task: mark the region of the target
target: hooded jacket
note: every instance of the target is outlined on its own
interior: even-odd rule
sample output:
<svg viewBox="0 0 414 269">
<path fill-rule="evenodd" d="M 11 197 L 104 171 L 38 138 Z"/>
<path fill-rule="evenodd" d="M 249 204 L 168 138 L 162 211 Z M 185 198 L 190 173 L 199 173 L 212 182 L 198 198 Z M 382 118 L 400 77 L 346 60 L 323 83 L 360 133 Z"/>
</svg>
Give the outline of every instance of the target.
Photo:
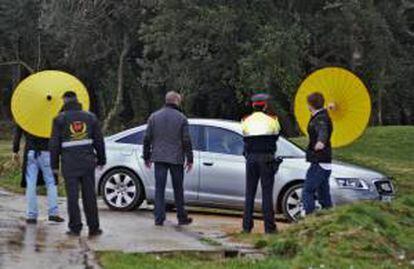
<svg viewBox="0 0 414 269">
<path fill-rule="evenodd" d="M 97 165 L 101 166 L 106 164 L 106 160 L 104 140 L 97 117 L 91 112 L 82 111 L 81 103 L 76 102 L 70 102 L 65 104 L 60 114 L 54 119 L 53 123 L 52 134 L 49 145 L 51 156 L 51 163 L 52 169 L 57 170 L 61 159 L 62 167 L 63 176 L 79 176 L 94 170 Z"/>
</svg>

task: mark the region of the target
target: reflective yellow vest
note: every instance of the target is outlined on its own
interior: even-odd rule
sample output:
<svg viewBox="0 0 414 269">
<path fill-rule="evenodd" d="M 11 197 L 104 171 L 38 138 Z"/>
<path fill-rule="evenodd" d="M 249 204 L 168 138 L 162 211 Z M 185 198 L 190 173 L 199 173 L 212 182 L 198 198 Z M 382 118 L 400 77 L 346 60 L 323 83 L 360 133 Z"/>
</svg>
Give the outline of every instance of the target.
<svg viewBox="0 0 414 269">
<path fill-rule="evenodd" d="M 242 120 L 242 129 L 244 137 L 255 136 L 278 135 L 280 131 L 280 125 L 277 117 L 272 117 L 262 112 L 254 112 L 254 113 Z"/>
</svg>

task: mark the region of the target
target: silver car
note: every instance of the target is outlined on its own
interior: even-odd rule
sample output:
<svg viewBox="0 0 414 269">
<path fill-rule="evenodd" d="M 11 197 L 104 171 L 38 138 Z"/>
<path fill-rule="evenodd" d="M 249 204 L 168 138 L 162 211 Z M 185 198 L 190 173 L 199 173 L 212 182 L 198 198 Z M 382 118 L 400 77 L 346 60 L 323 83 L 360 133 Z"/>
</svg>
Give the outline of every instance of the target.
<svg viewBox="0 0 414 269">
<path fill-rule="evenodd" d="M 186 204 L 193 206 L 213 207 L 239 210 L 243 209 L 245 189 L 245 159 L 243 155 L 243 142 L 241 126 L 238 122 L 222 120 L 204 119 L 190 119 L 190 133 L 193 141 L 194 157 L 194 163 L 193 170 L 185 175 L 184 187 Z M 110 136 L 106 139 L 107 157 L 107 164 L 101 171 L 97 171 L 96 177 L 98 193 L 102 195 L 105 202 L 112 210 L 131 210 L 140 206 L 144 200 L 150 203 L 154 200 L 154 190 L 155 186 L 154 171 L 145 167 L 142 157 L 143 141 L 146 126 L 144 125 Z M 284 159 L 275 178 L 274 195 L 274 202 L 276 213 L 282 213 L 289 221 L 295 221 L 304 212 L 301 200 L 303 184 L 309 164 L 305 159 L 305 154 L 303 150 L 285 138 L 279 137 L 277 155 Z M 394 193 L 393 185 L 388 177 L 375 171 L 344 163 L 334 162 L 332 166 L 332 174 L 330 180 L 332 198 L 335 205 L 353 202 L 359 200 L 390 200 Z M 166 190 L 166 200 L 171 206 L 174 202 L 172 187 L 169 179 Z M 256 199 L 256 207 L 258 211 L 261 207 L 261 192 L 259 187 Z"/>
</svg>

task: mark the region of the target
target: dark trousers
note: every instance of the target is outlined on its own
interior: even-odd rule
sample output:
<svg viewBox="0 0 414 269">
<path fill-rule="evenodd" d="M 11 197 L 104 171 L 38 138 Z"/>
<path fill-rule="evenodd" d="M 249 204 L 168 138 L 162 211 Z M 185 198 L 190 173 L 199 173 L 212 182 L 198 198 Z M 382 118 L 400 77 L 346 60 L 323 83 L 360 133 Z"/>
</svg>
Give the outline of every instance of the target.
<svg viewBox="0 0 414 269">
<path fill-rule="evenodd" d="M 79 198 L 79 186 L 81 187 L 82 199 L 84 211 L 88 227 L 90 231 L 96 231 L 99 227 L 99 220 L 98 213 L 96 196 L 95 191 L 95 174 L 94 170 L 88 172 L 83 175 L 78 176 L 70 175 L 65 176 L 65 182 L 67 197 L 67 203 L 69 219 L 69 230 L 76 232 L 80 232 L 82 228 L 81 216 L 78 202 Z"/>
<path fill-rule="evenodd" d="M 265 231 L 267 233 L 274 232 L 276 229 L 273 200 L 273 191 L 275 170 L 274 167 L 274 156 L 269 156 L 250 154 L 252 155 L 247 156 L 246 169 L 246 183 L 245 202 L 243 222 L 243 230 L 247 232 L 251 231 L 254 225 L 253 217 L 255 197 L 259 181 L 260 180 L 262 188 L 262 207 Z"/>
<path fill-rule="evenodd" d="M 165 191 L 167 180 L 168 171 L 170 172 L 172 180 L 172 184 L 174 192 L 174 196 L 177 213 L 177 217 L 179 221 L 183 221 L 187 219 L 187 214 L 184 207 L 184 193 L 183 186 L 184 174 L 184 170 L 183 165 L 178 165 L 160 162 L 156 162 L 155 165 L 155 208 L 154 213 L 155 219 L 155 223 L 160 224 L 164 222 L 166 218 Z"/>
<path fill-rule="evenodd" d="M 330 196 L 329 178 L 332 171 L 323 169 L 318 163 L 312 163 L 310 167 L 307 172 L 306 179 L 304 183 L 303 195 L 302 196 L 304 207 L 306 214 L 312 213 L 315 209 L 315 194 L 317 197 L 319 202 L 323 208 L 328 208 L 332 207 L 331 194 Z"/>
</svg>

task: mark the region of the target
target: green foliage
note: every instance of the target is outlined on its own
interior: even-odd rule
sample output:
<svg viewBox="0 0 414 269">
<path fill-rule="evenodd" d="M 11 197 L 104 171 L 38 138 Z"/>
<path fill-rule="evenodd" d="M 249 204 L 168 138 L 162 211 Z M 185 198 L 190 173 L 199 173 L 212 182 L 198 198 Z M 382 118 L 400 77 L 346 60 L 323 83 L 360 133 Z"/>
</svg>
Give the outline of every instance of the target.
<svg viewBox="0 0 414 269">
<path fill-rule="evenodd" d="M 85 82 L 92 98 L 92 109 L 99 114 L 111 132 L 144 122 L 149 114 L 163 104 L 163 94 L 169 90 L 178 90 L 185 94 L 185 113 L 195 117 L 216 117 L 238 120 L 249 111 L 245 104 L 251 92 L 266 91 L 273 95 L 272 107 L 281 119 L 285 135 L 298 134 L 291 107 L 295 92 L 303 78 L 315 69 L 332 65 L 346 67 L 359 75 L 369 88 L 373 103 L 372 124 L 413 124 L 414 90 L 414 33 L 410 16 L 412 9 L 407 1 L 369 0 L 295 0 L 291 1 L 253 0 L 232 1 L 216 0 L 203 1 L 197 0 L 140 1 L 116 0 L 89 1 L 77 0 L 3 0 L 0 4 L 0 87 L 18 82 L 30 72 L 45 69 L 61 69 L 71 72 Z"/>
</svg>

